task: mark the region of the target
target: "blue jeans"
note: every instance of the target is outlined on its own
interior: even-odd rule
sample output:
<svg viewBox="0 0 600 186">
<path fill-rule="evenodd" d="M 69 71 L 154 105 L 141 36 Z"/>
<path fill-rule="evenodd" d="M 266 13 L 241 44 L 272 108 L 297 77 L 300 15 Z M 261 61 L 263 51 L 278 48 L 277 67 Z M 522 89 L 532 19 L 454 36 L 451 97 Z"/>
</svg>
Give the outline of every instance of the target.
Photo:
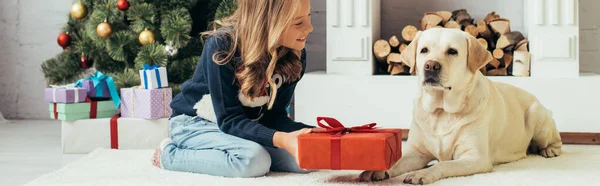
<svg viewBox="0 0 600 186">
<path fill-rule="evenodd" d="M 170 119 L 170 135 L 173 142 L 164 147 L 161 157 L 161 162 L 164 169 L 175 171 L 189 172 L 228 177 L 253 177 L 262 176 L 271 171 L 283 172 L 306 173 L 297 164 L 294 157 L 284 149 L 262 146 L 257 143 L 224 133 L 219 129 L 216 123 L 204 119 L 200 117 L 193 117 L 185 115 L 180 115 Z"/>
</svg>

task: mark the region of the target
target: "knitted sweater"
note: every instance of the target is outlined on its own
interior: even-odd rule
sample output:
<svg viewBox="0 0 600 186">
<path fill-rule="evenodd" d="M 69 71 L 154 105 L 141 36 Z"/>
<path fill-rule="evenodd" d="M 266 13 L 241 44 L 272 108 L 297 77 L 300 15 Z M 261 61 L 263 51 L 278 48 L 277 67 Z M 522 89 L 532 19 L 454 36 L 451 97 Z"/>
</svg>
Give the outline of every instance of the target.
<svg viewBox="0 0 600 186">
<path fill-rule="evenodd" d="M 210 121 L 217 123 L 220 129 L 225 133 L 256 142 L 262 145 L 273 147 L 273 136 L 276 131 L 290 132 L 305 128 L 313 128 L 311 126 L 296 122 L 287 116 L 286 107 L 290 104 L 296 85 L 304 74 L 306 66 L 306 56 L 304 48 L 301 55 L 302 70 L 300 78 L 293 82 L 286 83 L 281 75 L 275 73 L 272 77 L 278 88 L 274 104 L 271 110 L 267 110 L 267 102 L 270 96 L 261 96 L 251 101 L 239 91 L 239 85 L 235 77 L 236 69 L 231 62 L 224 65 L 216 64 L 212 58 L 214 52 L 228 49 L 230 43 L 226 36 L 213 35 L 206 39 L 202 53 L 192 78 L 182 84 L 181 93 L 175 96 L 170 105 L 173 110 L 172 117 L 183 114 L 191 116 L 198 116 Z"/>
</svg>

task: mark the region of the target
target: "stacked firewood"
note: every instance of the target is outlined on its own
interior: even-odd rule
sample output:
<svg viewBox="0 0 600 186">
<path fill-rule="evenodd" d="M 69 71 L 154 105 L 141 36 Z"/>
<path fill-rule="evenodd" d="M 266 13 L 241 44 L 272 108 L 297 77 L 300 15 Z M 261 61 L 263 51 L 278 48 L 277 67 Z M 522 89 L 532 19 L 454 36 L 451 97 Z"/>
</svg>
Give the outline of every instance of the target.
<svg viewBox="0 0 600 186">
<path fill-rule="evenodd" d="M 395 35 L 387 40 L 380 39 L 374 43 L 373 51 L 379 65 L 387 66 L 387 71 L 392 75 L 409 75 L 409 68 L 403 64 L 400 58 L 400 54 L 408 44 L 410 44 L 419 30 L 424 30 L 437 27 L 459 29 L 477 38 L 479 42 L 493 54 L 494 60 L 488 63 L 481 71 L 484 75 L 493 76 L 504 76 L 508 75 L 521 76 L 529 76 L 529 53 L 528 40 L 524 38 L 523 34 L 518 31 L 512 31 L 510 27 L 510 20 L 501 17 L 493 11 L 486 15 L 486 17 L 476 22 L 465 9 L 460 9 L 452 12 L 447 11 L 429 12 L 425 13 L 418 28 L 412 25 L 405 26 L 402 31 L 402 42 Z"/>
</svg>

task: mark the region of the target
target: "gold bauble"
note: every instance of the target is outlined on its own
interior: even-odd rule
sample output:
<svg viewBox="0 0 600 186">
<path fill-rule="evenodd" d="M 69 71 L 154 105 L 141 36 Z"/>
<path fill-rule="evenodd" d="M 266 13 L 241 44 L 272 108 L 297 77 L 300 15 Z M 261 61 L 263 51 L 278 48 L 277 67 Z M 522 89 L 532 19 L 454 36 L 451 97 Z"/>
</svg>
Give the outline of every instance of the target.
<svg viewBox="0 0 600 186">
<path fill-rule="evenodd" d="M 78 20 L 85 18 L 87 14 L 87 7 L 80 2 L 73 4 L 71 9 L 70 12 L 73 19 Z"/>
<path fill-rule="evenodd" d="M 153 32 L 149 30 L 145 30 L 141 32 L 138 39 L 142 45 L 145 45 L 153 43 L 155 40 L 155 38 Z"/>
<path fill-rule="evenodd" d="M 112 29 L 110 24 L 106 22 L 101 22 L 97 27 L 97 33 L 100 37 L 104 38 L 108 38 L 112 33 Z"/>
</svg>

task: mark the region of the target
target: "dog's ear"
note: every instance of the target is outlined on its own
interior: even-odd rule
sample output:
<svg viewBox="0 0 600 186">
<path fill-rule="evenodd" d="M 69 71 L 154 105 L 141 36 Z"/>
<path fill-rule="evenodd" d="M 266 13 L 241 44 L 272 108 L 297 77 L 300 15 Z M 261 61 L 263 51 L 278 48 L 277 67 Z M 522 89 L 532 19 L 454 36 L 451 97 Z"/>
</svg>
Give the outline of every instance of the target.
<svg viewBox="0 0 600 186">
<path fill-rule="evenodd" d="M 468 46 L 468 50 L 467 65 L 471 72 L 474 73 L 484 66 L 492 60 L 493 60 L 492 54 L 482 45 L 478 42 L 476 38 L 471 35 L 467 34 L 465 34 L 467 38 Z"/>
<path fill-rule="evenodd" d="M 414 72 L 416 63 L 416 58 L 418 41 L 422 32 L 423 31 L 418 31 L 412 41 L 401 53 L 401 59 L 404 64 L 410 67 L 410 73 L 412 74 Z"/>
</svg>

